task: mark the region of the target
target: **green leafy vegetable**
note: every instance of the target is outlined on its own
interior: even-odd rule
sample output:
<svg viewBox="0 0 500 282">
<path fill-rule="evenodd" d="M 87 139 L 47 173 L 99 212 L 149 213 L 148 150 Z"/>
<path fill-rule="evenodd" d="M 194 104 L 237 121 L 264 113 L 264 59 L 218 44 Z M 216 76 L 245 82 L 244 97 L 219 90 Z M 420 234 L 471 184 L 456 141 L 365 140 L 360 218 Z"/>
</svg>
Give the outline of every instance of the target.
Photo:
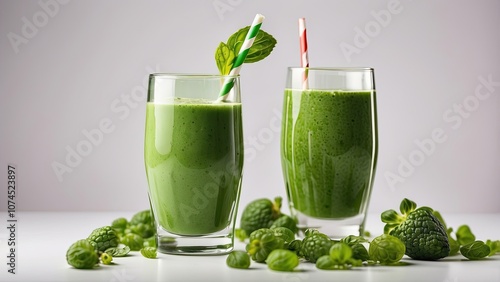
<svg viewBox="0 0 500 282">
<path fill-rule="evenodd" d="M 486 243 L 490 248 L 490 254 L 487 256 L 491 256 L 494 255 L 499 252 L 500 252 L 500 240 L 493 241 L 491 240 L 487 240 Z"/>
<path fill-rule="evenodd" d="M 229 267 L 241 269 L 248 269 L 251 263 L 250 257 L 247 252 L 241 251 L 234 251 L 230 253 L 226 259 L 226 263 Z"/>
<path fill-rule="evenodd" d="M 460 244 L 452 237 L 452 233 L 453 229 L 452 228 L 448 228 L 446 232 L 447 233 L 450 249 L 449 256 L 452 256 L 458 254 L 460 248 Z"/>
<path fill-rule="evenodd" d="M 335 242 L 331 247 L 328 255 L 324 255 L 319 257 L 316 262 L 316 266 L 318 269 L 329 270 L 343 270 L 352 268 L 352 266 L 362 266 L 362 261 L 353 257 L 353 251 L 351 247 L 347 244 L 342 242 Z M 356 245 L 360 243 L 355 243 Z"/>
<path fill-rule="evenodd" d="M 455 255 L 459 252 L 464 256 L 469 259 L 474 260 L 485 258 L 487 256 L 491 256 L 495 254 L 500 251 L 500 240 L 495 241 L 487 240 L 485 244 L 481 241 L 476 241 L 476 237 L 471 230 L 469 226 L 464 224 L 459 227 L 455 233 L 456 239 L 453 236 L 453 228 L 449 227 L 447 228 L 444 220 L 440 213 L 434 210 L 433 214 L 437 217 L 446 229 L 446 234 L 447 232 L 450 248 L 450 256 Z M 487 255 L 486 253 L 489 247 L 489 252 Z"/>
<path fill-rule="evenodd" d="M 236 56 L 234 51 L 229 46 L 223 42 L 221 42 L 216 50 L 215 57 L 217 66 L 219 70 L 220 74 L 225 75 L 229 74 L 233 64 L 235 57 Z"/>
<path fill-rule="evenodd" d="M 347 244 L 340 242 L 338 243 L 333 244 L 333 245 L 330 249 L 329 254 L 331 258 L 339 264 L 345 264 L 349 262 L 352 257 L 352 249 Z"/>
<path fill-rule="evenodd" d="M 468 225 L 460 225 L 455 233 L 457 237 L 457 241 L 461 246 L 466 245 L 475 241 L 476 237 L 475 236 Z"/>
<path fill-rule="evenodd" d="M 299 259 L 297 255 L 293 252 L 289 250 L 281 249 L 274 249 L 269 255 L 266 260 L 268 267 L 273 270 L 280 271 L 293 271 L 293 269 L 299 265 Z"/>
<path fill-rule="evenodd" d="M 471 260 L 476 260 L 481 259 L 487 257 L 490 253 L 490 247 L 482 241 L 477 241 L 471 242 L 465 245 L 460 248 L 460 253 L 467 258 Z"/>
<path fill-rule="evenodd" d="M 402 215 L 408 214 L 415 210 L 417 206 L 415 202 L 410 200 L 406 198 L 404 198 L 400 204 L 400 211 Z"/>
<path fill-rule="evenodd" d="M 439 220 L 445 229 L 447 229 L 447 227 L 446 222 L 445 222 L 443 217 L 442 216 L 439 211 L 435 210 L 432 211 L 432 212 L 435 217 Z"/>
<path fill-rule="evenodd" d="M 348 269 L 352 267 L 350 266 L 360 266 L 362 265 L 362 261 L 358 259 L 353 258 L 353 250 L 348 244 L 340 242 L 336 242 L 338 243 L 334 243 L 330 250 L 329 254 L 332 259 L 337 265 L 339 269 Z"/>
<path fill-rule="evenodd" d="M 257 34 L 251 47 L 245 59 L 244 63 L 252 63 L 257 62 L 264 59 L 271 53 L 275 46 L 277 42 L 273 36 L 261 29 Z M 249 30 L 251 26 L 246 26 L 235 33 L 231 35 L 227 42 L 228 46 L 233 49 L 235 54 L 238 54 Z"/>
</svg>

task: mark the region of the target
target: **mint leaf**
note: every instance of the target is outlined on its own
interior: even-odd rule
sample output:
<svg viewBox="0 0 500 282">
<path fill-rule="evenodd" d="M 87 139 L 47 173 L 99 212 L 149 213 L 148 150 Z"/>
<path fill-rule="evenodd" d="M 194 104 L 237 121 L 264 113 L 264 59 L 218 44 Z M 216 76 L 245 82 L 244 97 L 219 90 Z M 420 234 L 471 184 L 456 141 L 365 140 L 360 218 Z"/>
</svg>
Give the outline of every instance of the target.
<svg viewBox="0 0 500 282">
<path fill-rule="evenodd" d="M 221 75 L 225 75 L 229 74 L 235 57 L 235 54 L 233 50 L 229 48 L 229 46 L 222 42 L 221 42 L 216 50 L 215 54 L 215 58 L 217 66 Z"/>
<path fill-rule="evenodd" d="M 406 215 L 407 215 L 416 209 L 417 205 L 415 202 L 406 198 L 404 198 L 401 203 L 400 206 L 400 208 L 401 214 Z"/>
<path fill-rule="evenodd" d="M 116 247 L 112 247 L 105 250 L 105 252 L 113 257 L 121 257 L 125 256 L 130 252 L 130 248 L 128 246 L 121 244 L 120 245 Z"/>
<path fill-rule="evenodd" d="M 461 247 L 460 250 L 461 254 L 467 258 L 471 260 L 475 260 L 484 258 L 490 254 L 490 247 L 482 241 L 473 241 Z"/>
<path fill-rule="evenodd" d="M 271 53 L 275 46 L 277 42 L 273 36 L 261 29 L 257 34 L 244 62 L 245 63 L 252 63 L 257 62 L 267 57 Z M 231 35 L 226 44 L 233 50 L 235 54 L 238 54 L 241 47 L 250 28 L 250 26 L 246 26 L 235 33 Z"/>
<path fill-rule="evenodd" d="M 469 226 L 467 225 L 461 225 L 461 227 L 460 225 L 455 233 L 457 238 L 458 243 L 459 243 L 461 246 L 466 245 L 470 243 L 473 243 L 476 239 L 475 235 L 472 232 Z"/>
<path fill-rule="evenodd" d="M 217 66 L 221 75 L 226 75 L 230 73 L 233 64 L 244 42 L 246 36 L 251 26 L 247 26 L 239 30 L 229 37 L 227 43 L 221 42 L 217 48 L 215 54 L 215 58 Z M 261 29 L 257 34 L 252 45 L 248 51 L 244 63 L 253 63 L 264 59 L 272 52 L 277 42 L 273 36 Z"/>
</svg>

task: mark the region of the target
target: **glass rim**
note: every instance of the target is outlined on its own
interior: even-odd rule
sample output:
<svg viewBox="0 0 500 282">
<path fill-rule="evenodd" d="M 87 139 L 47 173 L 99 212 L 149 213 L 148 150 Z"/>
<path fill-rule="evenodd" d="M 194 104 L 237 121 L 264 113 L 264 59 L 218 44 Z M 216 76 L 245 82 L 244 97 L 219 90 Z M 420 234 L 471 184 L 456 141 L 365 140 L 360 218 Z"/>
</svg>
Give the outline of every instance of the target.
<svg viewBox="0 0 500 282">
<path fill-rule="evenodd" d="M 288 67 L 289 70 L 304 70 L 306 69 L 310 71 L 323 71 L 321 70 L 330 71 L 374 71 L 374 67 Z"/>
<path fill-rule="evenodd" d="M 224 78 L 238 78 L 240 77 L 239 73 L 238 75 L 223 75 L 219 74 L 199 73 L 152 73 L 151 72 L 150 77 L 161 78 L 176 78 L 197 79 L 218 78 L 216 79 Z"/>
</svg>

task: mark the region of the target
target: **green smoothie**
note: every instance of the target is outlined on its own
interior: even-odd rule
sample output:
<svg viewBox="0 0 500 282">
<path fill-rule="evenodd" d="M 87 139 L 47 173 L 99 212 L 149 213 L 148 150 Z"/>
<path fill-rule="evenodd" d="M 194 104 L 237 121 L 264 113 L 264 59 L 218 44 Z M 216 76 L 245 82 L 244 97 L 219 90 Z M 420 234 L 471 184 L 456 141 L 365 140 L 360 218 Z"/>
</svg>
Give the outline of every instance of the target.
<svg viewBox="0 0 500 282">
<path fill-rule="evenodd" d="M 375 92 L 367 91 L 291 90 L 285 89 L 284 112 L 282 123 L 281 150 L 284 173 L 288 196 L 293 209 L 311 217 L 329 219 L 340 219 L 355 216 L 364 212 L 370 191 L 376 163 L 377 151 Z"/>
<path fill-rule="evenodd" d="M 175 102 L 162 104 L 147 103 L 146 114 L 145 161 L 150 199 L 156 221 L 168 232 L 181 235 L 197 235 L 213 233 L 222 230 L 230 225 L 233 215 L 236 211 L 242 174 L 243 158 L 243 145 L 241 111 L 241 103 L 214 103 L 210 101 L 176 98 Z"/>
</svg>

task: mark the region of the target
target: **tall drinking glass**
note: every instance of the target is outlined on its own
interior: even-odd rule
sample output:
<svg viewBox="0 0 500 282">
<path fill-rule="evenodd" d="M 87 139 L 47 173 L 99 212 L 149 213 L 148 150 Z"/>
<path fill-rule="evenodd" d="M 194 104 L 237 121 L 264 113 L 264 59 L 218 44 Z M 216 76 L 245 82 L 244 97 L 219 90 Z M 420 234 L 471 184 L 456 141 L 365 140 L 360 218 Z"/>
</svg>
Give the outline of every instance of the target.
<svg viewBox="0 0 500 282">
<path fill-rule="evenodd" d="M 233 236 L 241 186 L 243 159 L 243 142 L 239 76 L 202 75 L 184 74 L 150 74 L 146 113 L 144 152 L 146 172 L 149 186 L 149 198 L 157 229 L 157 240 L 158 250 L 163 253 L 196 255 L 213 254 L 224 254 L 232 251 L 234 242 Z M 225 79 L 234 79 L 234 86 L 225 101 L 217 101 Z"/>
<path fill-rule="evenodd" d="M 291 215 L 296 218 L 300 229 L 315 228 L 333 238 L 363 234 L 365 219 L 373 183 L 376 165 L 378 148 L 376 102 L 374 72 L 372 68 L 290 68 L 288 70 L 284 97 L 281 142 L 281 159 Z"/>
</svg>

